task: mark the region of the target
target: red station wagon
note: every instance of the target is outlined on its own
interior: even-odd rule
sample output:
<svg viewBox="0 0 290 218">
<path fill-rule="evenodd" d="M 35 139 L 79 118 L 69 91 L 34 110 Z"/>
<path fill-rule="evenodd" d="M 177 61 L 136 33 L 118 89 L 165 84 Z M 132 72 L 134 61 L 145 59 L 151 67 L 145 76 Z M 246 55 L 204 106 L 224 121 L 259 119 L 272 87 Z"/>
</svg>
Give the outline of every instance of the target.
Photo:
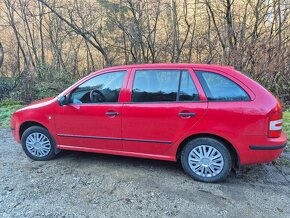
<svg viewBox="0 0 290 218">
<path fill-rule="evenodd" d="M 111 154 L 172 161 L 180 161 L 185 172 L 195 179 L 204 182 L 214 182 L 219 181 L 227 177 L 232 169 L 244 164 L 250 164 L 274 161 L 283 151 L 286 144 L 286 137 L 282 130 L 282 109 L 277 99 L 259 84 L 232 68 L 212 65 L 186 64 L 147 64 L 112 67 L 90 74 L 70 87 L 55 98 L 50 98 L 35 102 L 15 112 L 11 120 L 11 127 L 15 138 L 22 146 L 25 153 L 34 160 L 48 160 L 53 158 L 62 150 L 71 150 Z"/>
</svg>

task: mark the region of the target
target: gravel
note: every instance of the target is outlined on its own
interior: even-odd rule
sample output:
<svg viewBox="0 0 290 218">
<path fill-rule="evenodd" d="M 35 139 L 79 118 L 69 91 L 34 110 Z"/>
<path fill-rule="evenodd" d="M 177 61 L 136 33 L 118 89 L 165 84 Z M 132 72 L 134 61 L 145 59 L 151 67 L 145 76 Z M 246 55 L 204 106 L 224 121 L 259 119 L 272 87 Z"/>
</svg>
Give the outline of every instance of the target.
<svg viewBox="0 0 290 218">
<path fill-rule="evenodd" d="M 16 143 L 8 129 L 0 129 L 0 217 L 146 217 L 202 217 L 212 217 L 216 216 L 225 217 L 289 217 L 290 211 L 290 198 L 289 155 L 287 154 L 274 164 L 267 164 L 247 166 L 242 167 L 238 175 L 232 175 L 225 182 L 216 184 L 208 184 L 195 181 L 185 175 L 179 163 L 107 155 L 67 151 L 61 153 L 55 160 L 44 162 L 37 162 L 30 159 L 23 152 L 20 145 Z"/>
</svg>

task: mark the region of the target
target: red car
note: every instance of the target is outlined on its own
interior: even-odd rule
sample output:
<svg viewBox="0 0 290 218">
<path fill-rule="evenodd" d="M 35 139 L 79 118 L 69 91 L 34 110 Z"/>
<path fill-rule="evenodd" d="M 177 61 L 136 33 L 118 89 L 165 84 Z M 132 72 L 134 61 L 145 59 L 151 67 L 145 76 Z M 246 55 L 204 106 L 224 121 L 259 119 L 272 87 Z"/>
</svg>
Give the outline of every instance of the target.
<svg viewBox="0 0 290 218">
<path fill-rule="evenodd" d="M 15 112 L 11 120 L 11 127 L 15 138 L 22 146 L 25 153 L 34 160 L 49 160 L 62 150 L 72 150 L 138 157 L 172 161 L 180 161 L 186 173 L 197 180 L 207 182 L 214 182 L 222 180 L 228 176 L 232 168 L 245 164 L 269 162 L 275 160 L 283 151 L 286 144 L 286 137 L 282 130 L 282 109 L 277 99 L 259 84 L 232 68 L 212 65 L 186 64 L 148 64 L 140 65 L 121 66 L 104 69 L 87 76 L 73 85 L 56 97 L 35 102 Z"/>
</svg>

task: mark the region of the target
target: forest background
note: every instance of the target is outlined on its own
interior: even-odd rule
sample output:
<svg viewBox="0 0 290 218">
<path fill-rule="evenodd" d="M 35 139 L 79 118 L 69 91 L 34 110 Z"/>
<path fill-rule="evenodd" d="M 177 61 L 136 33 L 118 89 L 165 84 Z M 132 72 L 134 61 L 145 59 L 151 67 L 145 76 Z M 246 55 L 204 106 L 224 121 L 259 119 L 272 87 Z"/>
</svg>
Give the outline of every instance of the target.
<svg viewBox="0 0 290 218">
<path fill-rule="evenodd" d="M 55 95 L 85 75 L 108 66 L 139 63 L 204 63 L 235 66 L 234 67 L 260 83 L 278 97 L 285 109 L 290 107 L 290 0 L 69 0 L 65 1 L 49 0 L 0 0 L 0 116 L 8 118 L 13 110 L 34 100 Z"/>
</svg>

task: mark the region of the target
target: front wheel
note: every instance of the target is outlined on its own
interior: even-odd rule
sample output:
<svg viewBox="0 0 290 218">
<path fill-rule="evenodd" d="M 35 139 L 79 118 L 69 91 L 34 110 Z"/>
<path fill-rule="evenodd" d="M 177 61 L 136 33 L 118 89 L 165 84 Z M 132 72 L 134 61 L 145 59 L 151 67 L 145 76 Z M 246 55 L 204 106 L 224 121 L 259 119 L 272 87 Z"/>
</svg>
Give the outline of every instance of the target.
<svg viewBox="0 0 290 218">
<path fill-rule="evenodd" d="M 55 157 L 56 156 L 55 143 L 52 137 L 48 131 L 48 130 L 42 127 L 37 126 L 33 126 L 25 130 L 21 138 L 21 142 L 23 149 L 27 156 L 34 160 L 40 161 L 49 160 Z"/>
<path fill-rule="evenodd" d="M 187 143 L 183 149 L 181 155 L 181 163 L 185 172 L 193 178 L 199 181 L 206 182 L 216 182 L 224 180 L 229 174 L 231 170 L 232 166 L 232 161 L 231 156 L 228 150 L 225 145 L 221 142 L 215 139 L 211 138 L 196 138 Z"/>
</svg>

